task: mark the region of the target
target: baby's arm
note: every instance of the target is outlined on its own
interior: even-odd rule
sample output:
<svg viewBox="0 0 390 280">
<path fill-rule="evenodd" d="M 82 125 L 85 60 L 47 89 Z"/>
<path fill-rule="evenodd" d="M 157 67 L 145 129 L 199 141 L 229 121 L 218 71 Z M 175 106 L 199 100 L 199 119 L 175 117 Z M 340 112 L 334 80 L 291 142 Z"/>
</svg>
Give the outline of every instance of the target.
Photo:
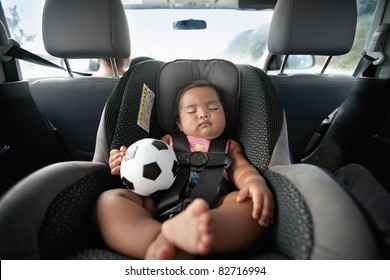
<svg viewBox="0 0 390 280">
<path fill-rule="evenodd" d="M 229 152 L 232 162 L 229 168 L 229 174 L 233 182 L 240 191 L 237 198 L 237 202 L 242 202 L 248 198 L 253 200 L 253 210 L 252 215 L 254 219 L 257 219 L 259 224 L 266 227 L 272 221 L 274 213 L 274 203 L 273 196 L 264 179 L 253 165 L 247 160 L 239 143 L 233 140 L 229 140 Z"/>
<path fill-rule="evenodd" d="M 114 175 L 119 175 L 120 173 L 120 166 L 124 155 L 127 149 L 127 147 L 123 146 L 122 145 L 118 151 L 118 149 L 114 149 L 110 151 L 109 164 L 109 166 L 111 170 L 111 174 Z"/>
<path fill-rule="evenodd" d="M 161 138 L 161 142 L 162 141 L 169 145 L 169 146 L 173 146 L 172 139 L 171 135 L 167 134 L 165 135 Z"/>
</svg>

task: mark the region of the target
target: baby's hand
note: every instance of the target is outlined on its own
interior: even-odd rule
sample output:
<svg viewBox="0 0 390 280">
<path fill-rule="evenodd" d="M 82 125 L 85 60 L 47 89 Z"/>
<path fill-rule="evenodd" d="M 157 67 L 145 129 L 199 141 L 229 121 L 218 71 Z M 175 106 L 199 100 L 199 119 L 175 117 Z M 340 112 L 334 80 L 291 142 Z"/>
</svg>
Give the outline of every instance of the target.
<svg viewBox="0 0 390 280">
<path fill-rule="evenodd" d="M 124 155 L 127 149 L 127 147 L 123 146 L 122 145 L 118 151 L 118 149 L 114 149 L 110 151 L 109 164 L 109 166 L 111 170 L 111 174 L 114 175 L 119 175 L 120 173 L 120 166 Z"/>
<path fill-rule="evenodd" d="M 273 222 L 274 210 L 274 203 L 273 196 L 271 192 L 268 187 L 264 184 L 252 184 L 249 186 L 239 191 L 237 198 L 237 202 L 243 202 L 247 198 L 252 199 L 253 205 L 252 217 L 257 220 L 260 225 L 266 227 Z"/>
</svg>

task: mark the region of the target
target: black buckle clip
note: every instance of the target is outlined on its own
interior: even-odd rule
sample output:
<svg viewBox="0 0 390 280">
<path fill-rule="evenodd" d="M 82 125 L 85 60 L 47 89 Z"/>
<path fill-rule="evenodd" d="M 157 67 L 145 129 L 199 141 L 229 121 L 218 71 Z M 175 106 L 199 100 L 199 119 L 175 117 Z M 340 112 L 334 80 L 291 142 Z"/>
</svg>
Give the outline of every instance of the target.
<svg viewBox="0 0 390 280">
<path fill-rule="evenodd" d="M 230 158 L 227 154 L 219 153 L 214 153 L 194 152 L 189 153 L 177 153 L 177 158 L 180 164 L 189 166 L 198 171 L 202 170 L 206 166 L 214 167 L 223 166 L 226 168 L 230 166 L 231 162 Z"/>
<path fill-rule="evenodd" d="M 209 159 L 208 155 L 206 153 L 202 152 L 194 152 L 190 154 L 189 155 L 186 160 L 189 164 L 195 167 L 203 167 L 208 163 Z"/>
</svg>

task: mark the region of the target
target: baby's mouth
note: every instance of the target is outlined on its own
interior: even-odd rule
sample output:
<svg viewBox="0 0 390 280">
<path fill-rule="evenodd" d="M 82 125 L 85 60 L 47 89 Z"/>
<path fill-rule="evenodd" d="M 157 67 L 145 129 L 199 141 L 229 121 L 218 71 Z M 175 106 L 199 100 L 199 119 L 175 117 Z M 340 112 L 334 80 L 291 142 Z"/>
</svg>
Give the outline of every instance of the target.
<svg viewBox="0 0 390 280">
<path fill-rule="evenodd" d="M 212 124 L 208 121 L 203 121 L 198 125 L 201 127 L 206 127 L 211 125 Z"/>
</svg>

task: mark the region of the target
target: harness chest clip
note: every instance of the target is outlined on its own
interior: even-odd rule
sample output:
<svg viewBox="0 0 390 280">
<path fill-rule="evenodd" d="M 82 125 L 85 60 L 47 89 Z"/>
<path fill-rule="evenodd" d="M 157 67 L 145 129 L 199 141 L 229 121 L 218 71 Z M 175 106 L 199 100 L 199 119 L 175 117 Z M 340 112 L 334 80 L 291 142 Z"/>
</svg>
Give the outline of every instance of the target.
<svg viewBox="0 0 390 280">
<path fill-rule="evenodd" d="M 177 158 L 180 165 L 190 166 L 191 170 L 202 171 L 204 167 L 208 166 L 211 167 L 217 167 L 222 166 L 226 168 L 230 166 L 231 160 L 229 156 L 225 154 L 221 153 L 211 153 L 213 154 L 202 152 L 192 152 L 190 153 L 178 153 Z"/>
</svg>

